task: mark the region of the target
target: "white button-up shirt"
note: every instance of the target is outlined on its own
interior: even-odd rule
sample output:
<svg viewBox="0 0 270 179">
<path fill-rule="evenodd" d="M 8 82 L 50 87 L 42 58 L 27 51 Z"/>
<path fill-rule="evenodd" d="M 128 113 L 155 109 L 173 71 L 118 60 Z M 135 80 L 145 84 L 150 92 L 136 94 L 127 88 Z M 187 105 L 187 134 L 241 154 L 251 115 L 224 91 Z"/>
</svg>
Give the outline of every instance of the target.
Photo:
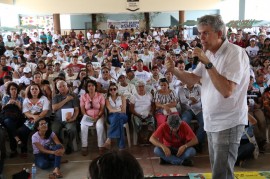
<svg viewBox="0 0 270 179">
<path fill-rule="evenodd" d="M 247 55 L 244 49 L 233 44 L 228 42 L 228 40 L 225 40 L 219 50 L 214 54 L 209 51 L 206 51 L 206 55 L 213 64 L 216 69 L 217 69 L 218 73 L 234 83 L 236 83 L 236 87 L 231 96 L 225 99 L 222 94 L 215 88 L 203 63 L 199 63 L 197 67 L 193 72 L 195 74 L 201 77 L 202 88 L 201 89 L 202 93 L 201 96 L 203 111 L 204 123 L 204 127 L 205 131 L 212 132 L 216 132 L 228 129 L 242 124 L 247 125 L 248 118 L 247 116 L 248 112 L 247 101 L 247 90 L 249 82 L 250 75 L 249 68 L 249 60 Z"/>
</svg>

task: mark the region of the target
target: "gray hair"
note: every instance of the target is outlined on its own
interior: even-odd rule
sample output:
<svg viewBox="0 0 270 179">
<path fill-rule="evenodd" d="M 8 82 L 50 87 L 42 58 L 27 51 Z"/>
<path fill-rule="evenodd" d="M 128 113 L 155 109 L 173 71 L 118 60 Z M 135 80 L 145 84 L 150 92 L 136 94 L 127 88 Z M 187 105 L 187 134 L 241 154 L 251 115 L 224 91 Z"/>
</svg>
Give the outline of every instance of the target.
<svg viewBox="0 0 270 179">
<path fill-rule="evenodd" d="M 179 115 L 173 114 L 171 116 L 170 114 L 167 118 L 167 123 L 169 126 L 170 127 L 174 129 L 180 128 L 179 127 L 181 123 L 181 119 Z"/>
<path fill-rule="evenodd" d="M 206 15 L 199 18 L 197 25 L 200 26 L 211 26 L 216 32 L 221 31 L 222 33 L 222 40 L 225 40 L 227 38 L 226 35 L 226 26 L 222 19 L 223 18 L 219 15 Z"/>
<path fill-rule="evenodd" d="M 144 87 L 146 85 L 144 81 L 139 81 L 136 83 L 136 87 L 143 85 Z"/>
<path fill-rule="evenodd" d="M 59 80 L 56 85 L 57 89 L 58 89 L 61 84 L 65 85 L 67 87 L 68 86 L 66 81 L 62 80 Z"/>
</svg>

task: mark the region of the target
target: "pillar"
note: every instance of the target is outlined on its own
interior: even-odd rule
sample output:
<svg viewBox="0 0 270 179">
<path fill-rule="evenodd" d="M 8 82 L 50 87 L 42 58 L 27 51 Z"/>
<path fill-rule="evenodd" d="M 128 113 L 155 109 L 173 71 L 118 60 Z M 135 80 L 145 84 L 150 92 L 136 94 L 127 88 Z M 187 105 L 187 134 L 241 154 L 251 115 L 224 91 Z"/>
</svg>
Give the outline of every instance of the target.
<svg viewBox="0 0 270 179">
<path fill-rule="evenodd" d="M 53 18 L 54 28 L 54 33 L 59 33 L 57 32 L 61 33 L 60 18 L 60 14 L 53 14 Z"/>
<path fill-rule="evenodd" d="M 246 5 L 245 7 L 246 1 L 247 0 L 239 0 L 239 20 L 245 20 L 245 11 Z"/>
<path fill-rule="evenodd" d="M 181 24 L 185 22 L 185 11 L 179 11 L 179 24 Z"/>
</svg>

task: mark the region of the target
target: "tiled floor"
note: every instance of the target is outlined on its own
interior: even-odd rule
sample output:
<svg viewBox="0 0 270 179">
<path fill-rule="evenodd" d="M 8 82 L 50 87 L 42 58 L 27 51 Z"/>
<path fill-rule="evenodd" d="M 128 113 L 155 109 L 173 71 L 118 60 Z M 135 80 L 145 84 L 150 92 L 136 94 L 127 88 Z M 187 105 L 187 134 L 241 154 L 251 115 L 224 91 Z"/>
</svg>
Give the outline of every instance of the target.
<svg viewBox="0 0 270 179">
<path fill-rule="evenodd" d="M 208 154 L 206 147 L 202 154 L 198 154 L 194 159 L 194 167 L 188 167 L 168 165 L 159 165 L 159 159 L 153 155 L 153 146 L 149 145 L 147 146 L 133 146 L 127 150 L 135 156 L 141 165 L 144 171 L 144 174 L 148 176 L 156 176 L 160 174 L 179 174 L 186 175 L 192 172 L 210 172 L 210 167 Z M 85 179 L 88 175 L 88 170 L 89 164 L 91 160 L 98 156 L 98 151 L 96 141 L 96 136 L 89 136 L 89 155 L 85 157 L 81 155 L 79 151 L 63 157 L 69 160 L 69 162 L 65 164 L 62 164 L 61 169 L 64 175 L 64 178 L 71 179 Z M 11 175 L 19 171 L 23 168 L 30 168 L 33 160 L 33 156 L 29 153 L 28 159 L 22 159 L 19 157 L 11 159 L 6 159 L 4 169 L 5 179 L 11 178 Z M 235 170 L 238 171 L 270 171 L 270 146 L 265 154 L 261 154 L 257 160 L 251 160 L 247 162 L 247 166 L 244 168 L 236 167 Z M 47 179 L 49 173 L 53 170 L 44 170 L 38 169 L 37 174 L 37 179 Z"/>
</svg>

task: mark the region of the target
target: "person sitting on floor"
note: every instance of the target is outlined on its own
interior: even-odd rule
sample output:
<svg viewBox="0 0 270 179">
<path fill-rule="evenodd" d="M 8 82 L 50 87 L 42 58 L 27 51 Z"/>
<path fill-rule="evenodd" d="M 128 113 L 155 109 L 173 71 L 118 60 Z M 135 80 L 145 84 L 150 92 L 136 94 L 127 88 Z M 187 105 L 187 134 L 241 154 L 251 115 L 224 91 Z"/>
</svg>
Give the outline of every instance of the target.
<svg viewBox="0 0 270 179">
<path fill-rule="evenodd" d="M 60 170 L 61 159 L 65 151 L 64 147 L 63 146 L 60 142 L 55 133 L 48 127 L 48 123 L 45 118 L 40 118 L 35 124 L 34 128 L 36 132 L 33 134 L 32 139 L 32 144 L 34 157 L 36 166 L 42 169 L 46 169 L 52 166 L 54 167 L 53 174 L 56 178 L 62 178 L 63 176 Z"/>
<path fill-rule="evenodd" d="M 235 165 L 238 166 L 242 167 L 245 165 L 245 161 L 250 158 L 252 158 L 254 150 L 255 150 L 255 145 L 249 141 L 249 139 L 246 133 L 248 134 L 250 138 L 254 136 L 253 130 L 254 126 L 255 125 L 257 124 L 257 120 L 251 115 L 249 113 L 248 118 L 248 123 L 250 124 L 245 126 L 245 131 L 242 136 L 240 141 L 240 145 L 238 149 L 238 153 L 237 160 Z"/>
<path fill-rule="evenodd" d="M 198 144 L 198 140 L 196 136 L 192 130 L 186 122 L 182 121 L 178 114 L 168 115 L 167 121 L 159 126 L 157 130 L 154 132 L 150 138 L 150 142 L 155 146 L 154 151 L 155 154 L 160 157 L 160 164 L 165 164 L 167 163 L 177 165 L 189 166 L 193 166 L 193 162 L 190 158 L 196 155 L 196 151 L 194 145 Z"/>
</svg>

